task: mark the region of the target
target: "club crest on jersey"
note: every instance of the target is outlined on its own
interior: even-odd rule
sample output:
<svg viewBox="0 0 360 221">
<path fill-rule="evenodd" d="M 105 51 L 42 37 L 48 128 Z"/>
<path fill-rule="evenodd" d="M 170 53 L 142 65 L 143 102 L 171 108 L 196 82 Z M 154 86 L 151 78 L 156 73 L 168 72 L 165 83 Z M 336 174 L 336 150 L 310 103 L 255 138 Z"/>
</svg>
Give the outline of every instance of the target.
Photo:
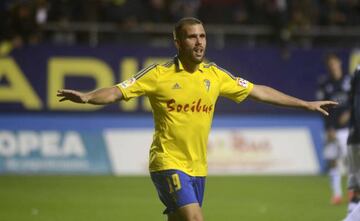
<svg viewBox="0 0 360 221">
<path fill-rule="evenodd" d="M 204 80 L 204 85 L 207 91 L 209 91 L 210 87 L 210 81 L 207 79 Z"/>
<path fill-rule="evenodd" d="M 126 88 L 134 84 L 136 80 L 135 78 L 131 78 L 131 79 L 124 81 L 121 83 L 120 84 L 121 87 L 125 89 Z"/>
<path fill-rule="evenodd" d="M 243 87 L 246 88 L 248 87 L 248 81 L 244 79 L 240 78 L 238 78 L 237 81 L 238 85 Z"/>
<path fill-rule="evenodd" d="M 172 88 L 173 89 L 181 89 L 181 86 L 177 83 L 175 83 Z"/>
</svg>

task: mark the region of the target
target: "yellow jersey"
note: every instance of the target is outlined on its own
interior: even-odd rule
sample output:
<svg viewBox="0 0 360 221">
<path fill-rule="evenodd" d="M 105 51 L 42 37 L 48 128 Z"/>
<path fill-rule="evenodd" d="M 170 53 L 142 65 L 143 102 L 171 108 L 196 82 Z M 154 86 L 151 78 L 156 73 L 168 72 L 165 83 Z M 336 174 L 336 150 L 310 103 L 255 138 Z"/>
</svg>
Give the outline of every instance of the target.
<svg viewBox="0 0 360 221">
<path fill-rule="evenodd" d="M 150 172 L 172 169 L 180 170 L 192 176 L 207 176 L 207 143 L 215 107 L 218 96 L 223 96 L 231 99 L 236 102 L 240 102 L 245 99 L 253 88 L 253 84 L 241 78 L 234 77 L 226 71 L 213 63 L 201 63 L 198 70 L 192 73 L 185 71 L 179 59 L 176 57 L 171 61 L 162 65 L 153 65 L 146 68 L 138 73 L 132 78 L 116 85 L 123 94 L 123 99 L 126 100 L 139 96 L 144 95 L 149 98 L 152 108 L 155 126 L 155 131 L 150 149 L 149 168 Z"/>
</svg>

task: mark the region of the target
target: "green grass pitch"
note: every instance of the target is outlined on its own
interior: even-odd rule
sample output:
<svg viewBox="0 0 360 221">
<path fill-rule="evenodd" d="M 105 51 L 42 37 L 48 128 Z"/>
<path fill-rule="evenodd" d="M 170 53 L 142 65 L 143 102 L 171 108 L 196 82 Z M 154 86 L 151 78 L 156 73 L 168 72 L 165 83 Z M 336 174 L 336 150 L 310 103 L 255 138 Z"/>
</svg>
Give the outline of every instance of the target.
<svg viewBox="0 0 360 221">
<path fill-rule="evenodd" d="M 162 213 L 163 207 L 158 199 L 149 177 L 82 176 L 0 176 L 0 221 L 127 221 L 131 220 L 138 221 L 155 221 L 166 220 Z M 206 221 L 228 220 L 247 221 L 340 221 L 346 213 L 346 205 L 335 206 L 329 205 L 330 193 L 327 176 L 230 176 L 226 177 L 216 176 L 208 176 L 203 209 Z"/>
</svg>

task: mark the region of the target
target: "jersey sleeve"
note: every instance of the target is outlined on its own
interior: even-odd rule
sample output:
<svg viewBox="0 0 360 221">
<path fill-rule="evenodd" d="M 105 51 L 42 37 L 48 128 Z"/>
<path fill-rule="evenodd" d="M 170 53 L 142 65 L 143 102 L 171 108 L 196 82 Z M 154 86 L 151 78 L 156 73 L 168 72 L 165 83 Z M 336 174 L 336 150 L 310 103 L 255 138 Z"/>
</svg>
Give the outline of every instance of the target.
<svg viewBox="0 0 360 221">
<path fill-rule="evenodd" d="M 155 91 L 157 75 L 157 67 L 156 65 L 152 65 L 142 70 L 136 74 L 131 78 L 120 83 L 116 85 L 122 93 L 123 95 L 123 99 L 127 101 L 128 100 L 132 98 L 144 95 L 148 95 Z"/>
<path fill-rule="evenodd" d="M 238 103 L 244 100 L 250 93 L 253 88 L 253 83 L 250 82 L 242 78 L 234 76 L 227 71 L 216 65 L 215 70 L 220 80 L 220 96 L 223 96 L 232 100 Z"/>
</svg>

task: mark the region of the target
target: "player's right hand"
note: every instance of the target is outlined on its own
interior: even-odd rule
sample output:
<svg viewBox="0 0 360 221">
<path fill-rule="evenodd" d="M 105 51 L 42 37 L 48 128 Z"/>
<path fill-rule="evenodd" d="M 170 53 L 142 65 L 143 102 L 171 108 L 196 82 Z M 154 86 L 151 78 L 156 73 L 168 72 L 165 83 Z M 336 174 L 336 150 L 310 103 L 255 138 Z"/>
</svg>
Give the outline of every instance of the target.
<svg viewBox="0 0 360 221">
<path fill-rule="evenodd" d="M 334 106 L 338 105 L 338 102 L 326 100 L 327 101 L 315 101 L 307 102 L 307 109 L 312 111 L 316 111 L 320 112 L 326 116 L 330 115 L 329 114 L 327 110 L 329 108 L 336 107 Z"/>
<path fill-rule="evenodd" d="M 57 91 L 57 98 L 58 96 L 60 98 L 59 102 L 62 102 L 68 100 L 77 103 L 87 103 L 87 101 L 86 97 L 84 93 L 78 91 L 65 89 L 62 89 Z"/>
</svg>

